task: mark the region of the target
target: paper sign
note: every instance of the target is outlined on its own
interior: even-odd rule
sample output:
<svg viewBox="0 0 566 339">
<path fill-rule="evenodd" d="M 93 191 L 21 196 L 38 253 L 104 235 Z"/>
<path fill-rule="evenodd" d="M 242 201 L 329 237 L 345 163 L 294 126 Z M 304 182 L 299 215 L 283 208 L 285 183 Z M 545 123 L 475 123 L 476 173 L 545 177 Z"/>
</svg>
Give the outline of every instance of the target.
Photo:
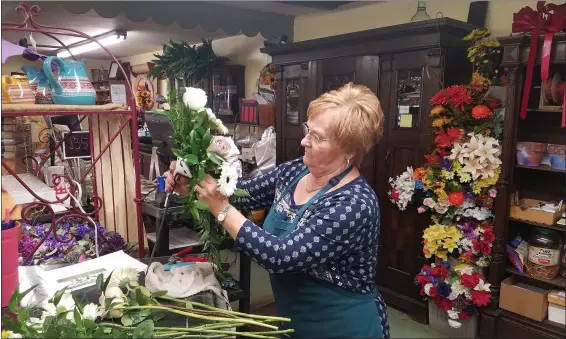
<svg viewBox="0 0 566 339">
<path fill-rule="evenodd" d="M 412 128 L 412 115 L 410 114 L 401 114 L 400 117 L 399 127 L 406 128 Z"/>
</svg>

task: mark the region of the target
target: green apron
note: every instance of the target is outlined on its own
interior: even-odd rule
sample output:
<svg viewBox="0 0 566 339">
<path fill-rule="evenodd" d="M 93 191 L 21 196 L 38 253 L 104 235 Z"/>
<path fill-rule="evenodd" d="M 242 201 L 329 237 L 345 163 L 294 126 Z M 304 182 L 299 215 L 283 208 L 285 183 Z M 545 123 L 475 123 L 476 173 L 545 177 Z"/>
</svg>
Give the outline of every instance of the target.
<svg viewBox="0 0 566 339">
<path fill-rule="evenodd" d="M 295 330 L 291 337 L 305 339 L 356 338 L 383 338 L 380 317 L 376 303 L 376 293 L 366 294 L 352 292 L 329 283 L 312 277 L 305 272 L 294 273 L 271 274 L 270 278 L 278 316 L 291 318 L 291 323 L 284 324 L 283 328 L 291 328 Z M 264 229 L 271 234 L 278 237 L 284 237 L 297 228 L 298 223 L 304 213 L 314 201 L 343 179 L 350 172 L 351 167 L 333 179 L 314 196 L 297 212 L 293 222 L 280 219 L 275 209 L 277 204 L 290 191 L 291 195 L 299 180 L 307 174 L 308 169 L 301 173 L 281 194 L 279 198 L 273 205 L 264 222 Z"/>
</svg>

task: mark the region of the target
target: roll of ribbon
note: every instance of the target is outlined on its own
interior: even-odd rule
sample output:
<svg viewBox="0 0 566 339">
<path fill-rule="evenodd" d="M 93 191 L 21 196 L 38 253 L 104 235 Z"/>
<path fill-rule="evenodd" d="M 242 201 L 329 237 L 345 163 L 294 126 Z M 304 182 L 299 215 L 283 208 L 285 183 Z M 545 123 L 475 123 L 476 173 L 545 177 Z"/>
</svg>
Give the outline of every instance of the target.
<svg viewBox="0 0 566 339">
<path fill-rule="evenodd" d="M 1 290 L 1 307 L 6 307 L 8 304 L 10 299 L 18 284 L 18 239 L 19 231 L 18 227 L 12 227 L 1 231 L 1 260 L 0 258 L 1 266 L 2 285 Z"/>
</svg>

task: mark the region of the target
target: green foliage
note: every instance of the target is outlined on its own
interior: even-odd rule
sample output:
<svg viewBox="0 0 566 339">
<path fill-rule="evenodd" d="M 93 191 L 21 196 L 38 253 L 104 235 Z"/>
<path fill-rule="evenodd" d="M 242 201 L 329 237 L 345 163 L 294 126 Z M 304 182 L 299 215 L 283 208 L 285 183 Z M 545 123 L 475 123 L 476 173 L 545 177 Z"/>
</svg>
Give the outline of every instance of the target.
<svg viewBox="0 0 566 339">
<path fill-rule="evenodd" d="M 469 41 L 468 53 L 467 57 L 474 66 L 474 71 L 480 74 L 491 82 L 492 85 L 497 85 L 499 82 L 499 70 L 502 59 L 501 52 L 502 52 L 502 48 L 499 42 L 495 39 L 491 39 L 491 32 L 485 28 L 483 29 L 475 29 L 462 39 L 465 41 Z"/>
<path fill-rule="evenodd" d="M 151 61 L 155 64 L 148 74 L 148 77 L 158 77 L 165 76 L 169 78 L 173 77 L 180 79 L 191 79 L 196 82 L 202 79 L 209 71 L 212 67 L 224 61 L 224 58 L 217 57 L 212 48 L 212 40 L 203 40 L 202 45 L 196 46 L 191 46 L 184 42 L 178 43 L 170 41 L 169 45 L 163 45 L 163 55 L 154 54 L 155 60 Z"/>
</svg>

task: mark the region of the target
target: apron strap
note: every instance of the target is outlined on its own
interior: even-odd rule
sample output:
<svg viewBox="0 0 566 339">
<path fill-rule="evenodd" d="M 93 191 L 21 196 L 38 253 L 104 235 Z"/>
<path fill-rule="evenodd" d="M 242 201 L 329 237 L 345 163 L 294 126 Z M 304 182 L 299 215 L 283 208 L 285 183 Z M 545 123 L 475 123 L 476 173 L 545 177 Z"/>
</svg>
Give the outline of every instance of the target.
<svg viewBox="0 0 566 339">
<path fill-rule="evenodd" d="M 324 194 L 333 187 L 337 185 L 352 169 L 352 167 L 348 167 L 348 168 L 343 171 L 343 172 L 329 180 L 329 183 L 326 185 L 306 203 L 303 206 L 296 214 L 296 217 L 301 218 L 304 213 L 310 206 L 314 201 Z"/>
</svg>

